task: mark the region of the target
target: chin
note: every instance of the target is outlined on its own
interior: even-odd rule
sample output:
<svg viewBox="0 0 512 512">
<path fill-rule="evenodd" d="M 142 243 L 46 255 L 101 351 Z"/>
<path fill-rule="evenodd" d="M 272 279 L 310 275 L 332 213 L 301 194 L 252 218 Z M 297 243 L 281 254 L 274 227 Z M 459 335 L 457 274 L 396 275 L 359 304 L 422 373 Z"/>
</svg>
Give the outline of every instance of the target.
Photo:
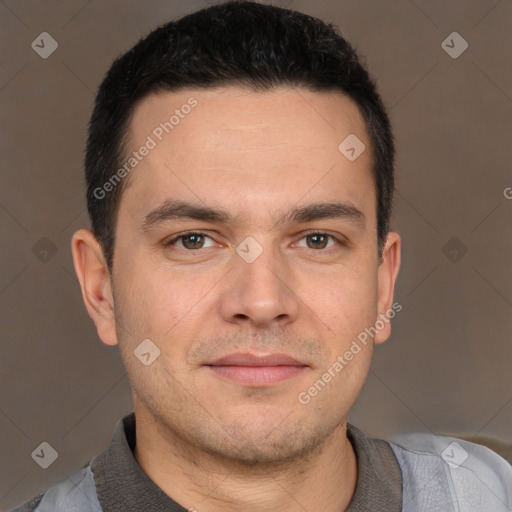
<svg viewBox="0 0 512 512">
<path fill-rule="evenodd" d="M 223 459 L 232 463 L 239 464 L 249 467 L 263 466 L 268 469 L 268 465 L 279 465 L 302 459 L 317 450 L 329 434 L 324 425 L 316 428 L 307 426 L 303 421 L 292 424 L 288 423 L 280 427 L 275 424 L 264 429 L 261 423 L 256 431 L 255 425 L 236 425 L 226 428 L 221 432 L 217 432 L 218 438 L 213 440 L 210 433 L 209 439 L 203 439 L 201 443 L 203 449 L 215 457 Z"/>
</svg>

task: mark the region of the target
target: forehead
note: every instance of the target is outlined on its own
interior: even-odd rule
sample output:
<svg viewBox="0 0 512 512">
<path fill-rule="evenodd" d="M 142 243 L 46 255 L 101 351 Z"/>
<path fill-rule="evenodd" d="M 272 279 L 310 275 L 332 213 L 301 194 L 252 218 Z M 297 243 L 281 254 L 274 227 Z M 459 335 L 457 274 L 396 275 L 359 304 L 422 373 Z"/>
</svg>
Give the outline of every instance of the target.
<svg viewBox="0 0 512 512">
<path fill-rule="evenodd" d="M 291 206 L 302 200 L 339 199 L 350 202 L 360 209 L 373 209 L 375 204 L 374 189 L 371 168 L 370 143 L 363 118 L 354 102 L 341 93 L 317 92 L 287 87 L 258 92 L 232 87 L 220 87 L 213 89 L 185 89 L 175 92 L 162 92 L 147 96 L 135 108 L 128 131 L 129 153 L 151 146 L 129 174 L 129 185 L 122 196 L 121 207 L 126 201 L 138 216 L 171 197 L 191 200 L 238 209 L 237 214 L 247 212 L 251 207 L 259 211 L 272 212 L 272 205 Z M 356 160 L 350 161 L 340 149 L 340 143 L 354 135 L 367 147 Z"/>
</svg>

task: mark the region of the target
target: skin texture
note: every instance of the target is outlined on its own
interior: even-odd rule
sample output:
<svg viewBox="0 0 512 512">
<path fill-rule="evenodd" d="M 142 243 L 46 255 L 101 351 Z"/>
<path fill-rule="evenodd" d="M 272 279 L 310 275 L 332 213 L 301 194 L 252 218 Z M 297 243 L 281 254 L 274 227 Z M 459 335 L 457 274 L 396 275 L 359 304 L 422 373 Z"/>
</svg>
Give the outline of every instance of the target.
<svg viewBox="0 0 512 512">
<path fill-rule="evenodd" d="M 390 335 L 390 322 L 306 405 L 296 398 L 318 380 L 361 332 L 392 307 L 395 282 L 400 264 L 400 236 L 390 231 L 381 261 L 377 250 L 376 194 L 371 172 L 371 144 L 356 104 L 340 93 L 322 93 L 284 87 L 261 93 L 230 87 L 205 90 L 192 89 L 149 95 L 137 105 L 130 125 L 129 148 L 140 148 L 156 128 L 193 96 L 198 104 L 155 146 L 130 175 L 120 203 L 116 234 L 113 275 L 109 275 L 99 243 L 87 229 L 76 231 L 72 241 L 74 262 L 87 310 L 96 325 L 99 337 L 108 345 L 118 344 L 131 382 L 137 425 L 136 459 L 153 481 L 166 493 L 187 508 L 205 511 L 345 510 L 354 494 L 357 478 L 357 461 L 345 434 L 348 415 L 367 377 L 374 343 L 384 342 Z M 235 351 L 260 355 L 287 353 L 306 366 L 294 376 L 279 383 L 264 385 L 241 384 L 218 375 L 206 364 Z M 145 216 L 165 201 L 177 199 L 224 210 L 234 217 L 226 224 L 186 219 L 168 219 L 142 231 Z M 314 203 L 344 201 L 364 213 L 364 223 L 350 218 L 323 219 L 298 223 L 275 222 L 289 210 Z M 337 148 L 349 134 L 355 134 L 367 149 L 352 163 Z M 149 339 L 160 349 L 160 356 L 146 367 L 132 353 L 144 339 Z M 235 249 L 249 236 L 256 240 L 263 252 L 250 264 Z M 180 240 L 166 247 L 166 243 L 187 231 L 201 231 L 205 238 Z M 312 232 L 330 234 L 341 241 L 311 237 Z"/>
</svg>

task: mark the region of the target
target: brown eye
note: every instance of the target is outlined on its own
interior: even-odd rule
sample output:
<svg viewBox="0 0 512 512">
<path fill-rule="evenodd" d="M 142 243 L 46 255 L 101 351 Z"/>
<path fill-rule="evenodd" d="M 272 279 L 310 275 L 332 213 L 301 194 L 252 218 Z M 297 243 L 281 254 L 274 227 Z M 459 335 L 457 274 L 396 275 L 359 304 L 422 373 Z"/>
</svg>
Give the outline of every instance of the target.
<svg viewBox="0 0 512 512">
<path fill-rule="evenodd" d="M 198 232 L 189 232 L 176 237 L 165 244 L 167 247 L 170 246 L 176 245 L 180 248 L 192 251 L 193 250 L 197 250 L 205 248 L 205 239 L 211 239 L 208 235 Z"/>
<path fill-rule="evenodd" d="M 332 251 L 331 250 L 341 249 L 345 244 L 344 242 L 333 235 L 323 232 L 310 232 L 304 234 L 300 240 L 300 246 L 310 249 L 313 249 L 319 252 L 323 252 L 327 253 Z M 307 242 L 303 245 L 304 240 Z"/>
<path fill-rule="evenodd" d="M 307 242 L 308 248 L 317 249 L 324 249 L 327 245 L 329 237 L 329 235 L 327 235 L 319 233 L 314 233 L 316 234 L 307 235 L 305 238 L 310 241 Z M 311 243 L 308 242 L 311 241 Z"/>
<path fill-rule="evenodd" d="M 203 235 L 199 234 L 190 234 L 182 237 L 182 243 L 185 248 L 190 249 L 201 249 L 204 242 L 204 238 Z"/>
</svg>

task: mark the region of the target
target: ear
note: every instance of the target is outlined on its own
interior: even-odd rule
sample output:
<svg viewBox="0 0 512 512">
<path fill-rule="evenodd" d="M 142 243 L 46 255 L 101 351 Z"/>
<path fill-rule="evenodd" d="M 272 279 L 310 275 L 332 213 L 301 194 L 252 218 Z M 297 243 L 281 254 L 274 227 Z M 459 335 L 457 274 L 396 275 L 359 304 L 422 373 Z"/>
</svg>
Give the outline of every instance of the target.
<svg viewBox="0 0 512 512">
<path fill-rule="evenodd" d="M 389 232 L 387 238 L 386 243 L 383 249 L 382 257 L 378 271 L 378 309 L 376 322 L 380 320 L 379 325 L 384 324 L 384 328 L 378 330 L 374 338 L 374 343 L 382 343 L 388 339 L 391 333 L 391 324 L 390 319 L 394 316 L 394 312 L 398 312 L 403 308 L 400 304 L 396 309 L 393 306 L 394 289 L 397 276 L 399 271 L 401 259 L 401 239 L 397 232 Z M 393 313 L 390 318 L 390 311 Z"/>
<path fill-rule="evenodd" d="M 74 266 L 80 285 L 85 306 L 97 329 L 98 335 L 103 342 L 108 345 L 114 345 L 118 344 L 114 313 L 114 303 L 110 280 L 110 275 L 101 246 L 91 231 L 86 229 L 80 229 L 73 234 L 71 245 Z"/>
</svg>

